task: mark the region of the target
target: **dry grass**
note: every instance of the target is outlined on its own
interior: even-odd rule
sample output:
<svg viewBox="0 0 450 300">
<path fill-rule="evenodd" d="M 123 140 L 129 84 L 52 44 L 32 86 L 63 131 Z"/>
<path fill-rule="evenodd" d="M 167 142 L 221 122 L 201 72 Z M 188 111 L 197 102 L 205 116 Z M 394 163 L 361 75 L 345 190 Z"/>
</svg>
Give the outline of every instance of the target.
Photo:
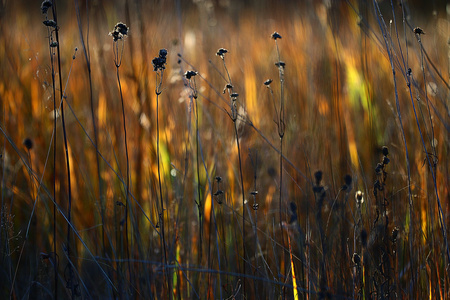
<svg viewBox="0 0 450 300">
<path fill-rule="evenodd" d="M 301 5 L 231 1 L 229 7 L 207 1 L 174 3 L 167 1 L 114 3 L 80 3 L 81 29 L 92 67 L 92 100 L 98 136 L 95 140 L 91 109 L 90 82 L 74 4 L 58 4 L 58 13 L 63 87 L 67 84 L 64 102 L 72 192 L 71 225 L 68 221 L 67 174 L 61 122 L 56 123 L 56 164 L 53 160 L 53 97 L 48 35 L 38 4 L 31 8 L 26 1 L 7 1 L 0 17 L 3 33 L 0 38 L 1 164 L 0 296 L 16 298 L 173 298 L 184 299 L 327 298 L 450 298 L 448 233 L 450 213 L 449 178 L 449 87 L 448 56 L 449 16 L 445 14 L 445 1 L 436 2 L 436 15 L 413 2 L 403 6 L 409 23 L 404 23 L 402 6 L 391 7 L 389 1 L 380 1 L 379 7 L 370 1 L 344 2 L 328 7 L 319 1 Z M 286 62 L 284 87 L 285 133 L 283 138 L 282 187 L 280 194 L 280 141 L 275 108 L 280 112 L 280 86 L 277 49 L 271 35 L 275 30 L 281 34 L 278 45 L 282 61 Z M 123 117 L 110 32 L 119 20 L 131 28 L 125 40 L 120 75 L 126 124 Z M 162 48 L 168 49 L 167 64 L 161 79 L 153 70 L 152 60 Z M 232 99 L 222 91 L 231 78 L 236 100 L 237 121 L 233 122 Z M 216 51 L 226 47 L 225 61 L 229 77 Z M 190 83 L 182 75 L 189 69 L 199 73 Z M 128 159 L 124 150 L 124 124 L 127 130 Z M 364 201 L 359 206 L 354 194 L 361 190 Z M 273 96 L 263 82 L 270 77 Z M 426 34 L 414 34 L 414 27 L 421 27 Z M 69 263 L 73 264 L 73 276 L 68 275 Z M 159 151 L 157 143 L 157 124 L 159 128 Z M 71 250 L 65 249 L 69 238 Z"/>
</svg>

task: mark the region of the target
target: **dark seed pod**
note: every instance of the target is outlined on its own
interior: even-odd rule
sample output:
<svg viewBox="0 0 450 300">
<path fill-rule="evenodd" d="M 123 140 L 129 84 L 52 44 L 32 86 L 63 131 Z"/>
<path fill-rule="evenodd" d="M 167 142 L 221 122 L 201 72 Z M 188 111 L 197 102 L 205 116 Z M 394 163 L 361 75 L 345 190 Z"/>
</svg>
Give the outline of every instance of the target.
<svg viewBox="0 0 450 300">
<path fill-rule="evenodd" d="M 275 31 L 271 36 L 271 38 L 275 40 L 283 38 L 282 37 L 279 33 Z"/>
<path fill-rule="evenodd" d="M 33 142 L 30 138 L 26 138 L 23 142 L 23 144 L 26 148 L 27 150 L 31 150 L 33 147 Z"/>
<path fill-rule="evenodd" d="M 56 28 L 57 27 L 57 23 L 53 20 L 44 20 L 43 23 L 45 26 L 50 27 Z"/>
<path fill-rule="evenodd" d="M 322 181 L 323 173 L 323 172 L 319 170 L 320 171 L 315 172 L 314 176 L 315 176 L 316 181 L 316 185 L 320 185 L 321 181 Z"/>
<path fill-rule="evenodd" d="M 414 33 L 418 35 L 425 34 L 425 32 L 419 27 L 415 27 L 413 31 Z"/>
<path fill-rule="evenodd" d="M 264 83 L 264 85 L 268 86 L 274 81 L 271 79 L 267 79 Z"/>
</svg>

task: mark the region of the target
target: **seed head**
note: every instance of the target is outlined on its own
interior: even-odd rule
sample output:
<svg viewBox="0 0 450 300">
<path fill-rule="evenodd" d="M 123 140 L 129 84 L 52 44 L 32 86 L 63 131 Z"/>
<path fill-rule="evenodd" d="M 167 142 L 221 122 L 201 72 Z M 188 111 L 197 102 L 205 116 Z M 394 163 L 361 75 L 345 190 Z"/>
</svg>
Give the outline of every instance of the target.
<svg viewBox="0 0 450 300">
<path fill-rule="evenodd" d="M 216 53 L 216 55 L 221 57 L 223 59 L 225 54 L 228 53 L 228 50 L 223 48 L 220 48 Z"/>
<path fill-rule="evenodd" d="M 232 93 L 230 96 L 233 98 L 236 98 L 240 95 L 237 93 Z"/>
<path fill-rule="evenodd" d="M 118 22 L 115 26 L 114 31 L 116 31 L 123 35 L 124 36 L 128 34 L 129 27 L 125 26 L 127 25 L 121 22 Z"/>
<path fill-rule="evenodd" d="M 399 228 L 397 227 L 395 227 L 392 232 L 392 238 L 391 236 L 392 242 L 396 242 L 398 236 L 399 230 Z"/>
<path fill-rule="evenodd" d="M 27 150 L 31 150 L 33 147 L 33 142 L 30 138 L 26 138 L 23 142 L 23 144 L 26 148 Z"/>
<path fill-rule="evenodd" d="M 274 81 L 271 79 L 267 79 L 264 83 L 264 85 L 268 86 Z"/>
<path fill-rule="evenodd" d="M 121 22 L 118 22 L 115 26 L 113 31 L 108 34 L 113 37 L 113 41 L 116 42 L 119 40 L 122 40 L 124 36 L 128 35 L 129 27 L 125 26 L 127 25 Z"/>
<path fill-rule="evenodd" d="M 382 148 L 382 154 L 385 156 L 387 156 L 389 153 L 388 147 L 384 146 Z M 409 68 L 408 71 L 410 70 Z"/>
<path fill-rule="evenodd" d="M 425 32 L 419 27 L 417 27 L 413 29 L 413 32 L 418 35 L 425 34 Z"/>
<path fill-rule="evenodd" d="M 282 37 L 279 33 L 275 31 L 271 36 L 271 38 L 275 40 L 283 38 Z"/>
<path fill-rule="evenodd" d="M 275 63 L 276 66 L 280 68 L 281 66 L 281 68 L 285 68 L 285 64 L 286 66 L 285 62 L 281 61 L 279 61 Z"/>
<path fill-rule="evenodd" d="M 383 167 L 384 166 L 380 163 L 378 163 L 376 168 L 375 169 L 376 173 L 379 174 L 380 174 Z"/>
<path fill-rule="evenodd" d="M 364 204 L 364 200 L 363 195 L 364 195 L 361 191 L 357 191 L 355 194 L 355 200 L 357 204 L 357 206 L 360 206 L 363 202 Z"/>
<path fill-rule="evenodd" d="M 116 42 L 121 39 L 122 39 L 122 35 L 118 32 L 117 31 L 113 31 L 108 34 L 113 37 L 113 41 Z"/>
<path fill-rule="evenodd" d="M 221 190 L 216 191 L 213 195 L 216 196 L 222 195 L 224 192 Z"/>
<path fill-rule="evenodd" d="M 159 56 L 154 58 L 152 61 L 153 67 L 154 65 L 154 70 L 155 72 L 159 70 L 164 70 L 165 68 L 166 61 L 167 51 L 166 49 L 161 49 L 159 52 Z"/>
<path fill-rule="evenodd" d="M 232 89 L 233 87 L 233 85 L 232 85 L 228 83 L 227 83 L 224 88 L 223 90 L 223 94 L 225 94 L 227 89 Z"/>
<path fill-rule="evenodd" d="M 163 48 L 164 49 L 160 49 L 159 54 L 159 56 L 164 58 L 166 57 L 168 53 L 167 49 Z"/>
<path fill-rule="evenodd" d="M 191 71 L 186 71 L 184 75 L 186 79 L 190 80 L 191 78 L 197 75 L 197 72 L 193 71 L 189 70 Z"/>
<path fill-rule="evenodd" d="M 352 261 L 356 266 L 360 266 L 361 262 L 361 257 L 356 253 L 354 253 L 352 257 Z"/>
<path fill-rule="evenodd" d="M 316 181 L 316 185 L 320 185 L 321 181 L 322 181 L 323 173 L 323 172 L 319 170 L 320 171 L 315 172 L 314 176 L 315 176 Z"/>
<path fill-rule="evenodd" d="M 50 27 L 56 28 L 57 27 L 57 23 L 53 20 L 44 20 L 43 23 L 45 26 Z"/>
<path fill-rule="evenodd" d="M 42 2 L 41 6 L 41 10 L 42 14 L 47 14 L 48 10 L 52 5 L 52 2 L 50 0 L 46 0 Z"/>
</svg>

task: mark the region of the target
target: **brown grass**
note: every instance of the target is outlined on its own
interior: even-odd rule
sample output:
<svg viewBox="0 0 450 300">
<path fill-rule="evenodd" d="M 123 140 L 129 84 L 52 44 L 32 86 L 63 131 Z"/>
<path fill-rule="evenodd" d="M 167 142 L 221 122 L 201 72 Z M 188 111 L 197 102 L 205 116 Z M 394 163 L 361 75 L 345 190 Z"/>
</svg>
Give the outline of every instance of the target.
<svg viewBox="0 0 450 300">
<path fill-rule="evenodd" d="M 99 140 L 95 148 L 88 75 L 73 4 L 58 3 L 58 13 L 63 87 L 67 81 L 65 114 L 72 193 L 71 261 L 79 294 L 87 298 L 141 298 L 216 299 L 295 298 L 294 286 L 300 298 L 449 298 L 448 235 L 450 209 L 449 180 L 449 102 L 448 41 L 449 16 L 445 14 L 445 1 L 436 1 L 436 15 L 413 2 L 403 7 L 410 13 L 407 24 L 402 22 L 402 6 L 395 6 L 395 23 L 389 1 L 381 1 L 379 9 L 370 1 L 339 2 L 328 8 L 319 1 L 308 4 L 276 4 L 271 1 L 231 1 L 229 7 L 207 1 L 174 3 L 170 2 L 98 2 L 80 5 L 82 30 L 91 60 L 94 110 Z M 67 285 L 67 175 L 61 124 L 58 119 L 56 169 L 52 157 L 53 104 L 47 32 L 38 4 L 30 8 L 27 1 L 6 2 L 0 22 L 4 30 L 0 38 L 1 168 L 0 294 L 4 297 L 68 298 Z M 131 199 L 126 200 L 127 159 L 124 152 L 122 106 L 115 73 L 112 38 L 107 35 L 119 20 L 131 28 L 125 40 L 120 80 L 125 107 Z M 278 55 L 271 35 L 275 30 L 281 34 L 278 44 L 285 66 L 285 133 L 283 139 L 283 182 L 280 194 L 280 145 L 273 99 L 263 82 L 271 77 L 275 103 L 279 109 L 280 82 L 276 65 Z M 158 102 L 161 199 L 159 193 L 156 129 L 156 77 L 151 61 L 161 48 L 169 50 Z M 235 124 L 230 118 L 230 99 L 221 92 L 228 80 L 222 61 L 215 54 L 220 47 L 227 48 L 226 63 L 238 100 L 238 118 Z M 197 71 L 198 110 L 183 75 L 188 69 Z M 53 203 L 57 204 L 56 256 L 53 252 Z M 167 265 L 160 236 L 160 213 L 164 219 Z M 376 168 L 383 159 L 382 146 L 389 147 L 389 163 Z M 354 193 L 362 190 L 364 201 L 358 208 Z M 58 287 L 56 291 L 53 272 L 57 256 Z M 34 143 L 29 152 L 22 142 L 28 137 Z M 56 200 L 52 195 L 54 170 L 56 170 Z M 414 35 L 413 28 L 420 26 L 426 34 Z M 243 187 L 241 183 L 239 153 L 242 160 Z M 321 181 L 314 176 L 317 170 L 324 172 Z M 204 215 L 199 222 L 197 200 Z M 241 151 L 237 153 L 235 126 Z M 97 169 L 97 153 L 100 158 L 100 178 Z M 128 229 L 123 223 L 128 209 Z M 196 145 L 197 119 L 199 136 L 198 149 Z M 75 46 L 79 50 L 72 61 Z"/>
</svg>

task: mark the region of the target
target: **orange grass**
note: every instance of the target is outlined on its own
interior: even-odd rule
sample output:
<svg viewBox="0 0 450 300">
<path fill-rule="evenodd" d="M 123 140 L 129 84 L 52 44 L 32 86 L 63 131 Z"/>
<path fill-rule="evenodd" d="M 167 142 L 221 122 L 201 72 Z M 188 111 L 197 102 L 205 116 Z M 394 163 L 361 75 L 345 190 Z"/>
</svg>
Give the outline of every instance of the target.
<svg viewBox="0 0 450 300">
<path fill-rule="evenodd" d="M 270 1 L 204 1 L 110 2 L 80 3 L 82 31 L 90 51 L 94 105 L 98 137 L 96 151 L 90 107 L 89 80 L 72 1 L 58 4 L 62 73 L 63 86 L 67 83 L 65 112 L 72 185 L 72 256 L 80 294 L 84 297 L 153 299 L 258 298 L 381 297 L 380 290 L 405 299 L 450 299 L 448 245 L 442 227 L 437 197 L 441 204 L 445 229 L 449 229 L 449 87 L 448 56 L 449 16 L 445 14 L 445 1 L 437 1 L 435 14 L 413 1 L 409 4 L 409 24 L 402 23 L 402 6 L 394 6 L 396 26 L 389 1 L 379 1 L 391 53 L 400 64 L 395 64 L 396 91 L 386 45 L 371 1 L 339 1 L 327 6 L 321 0 L 301 4 Z M 6 1 L 0 20 L 3 30 L 0 40 L 0 148 L 1 206 L 0 295 L 17 299 L 34 295 L 39 298 L 69 297 L 66 281 L 67 182 L 61 128 L 57 127 L 56 200 L 52 197 L 54 171 L 51 142 L 53 123 L 52 80 L 46 28 L 37 2 L 30 6 L 27 1 Z M 286 230 L 279 227 L 279 139 L 273 100 L 263 82 L 270 77 L 277 107 L 280 90 L 276 49 L 270 36 L 275 30 L 283 36 L 277 42 L 285 64 L 285 133 L 283 141 L 282 215 Z M 125 227 L 127 161 L 125 156 L 121 104 L 115 74 L 112 38 L 107 34 L 119 20 L 131 28 L 125 40 L 120 80 L 125 107 L 131 190 L 128 231 Z M 169 51 L 159 102 L 160 172 L 164 212 L 159 212 L 155 80 L 151 59 L 164 47 Z M 226 75 L 221 59 L 214 55 L 220 47 L 227 48 L 226 65 L 238 96 L 239 117 L 236 123 L 242 160 L 243 190 L 241 184 L 234 125 L 229 116 L 229 97 L 221 93 L 226 83 L 219 73 Z M 390 149 L 384 191 L 374 197 L 375 167 L 383 158 L 382 149 L 385 144 Z M 53 203 L 57 203 L 57 230 L 58 290 L 54 291 Z M 198 113 L 183 75 L 188 70 L 197 70 Z M 361 279 L 355 280 L 354 252 L 362 256 Z M 418 37 L 429 58 L 422 59 L 421 47 L 412 29 L 419 25 L 426 33 Z M 358 189 L 365 193 L 360 216 L 353 196 Z M 167 265 L 163 264 L 164 251 L 160 240 L 161 214 L 166 242 Z M 202 197 L 203 222 L 199 224 L 196 197 Z M 126 258 L 124 246 L 129 247 L 130 272 L 124 270 Z M 323 187 L 325 198 L 320 205 L 316 186 Z M 21 142 L 28 137 L 34 142 L 29 152 Z M 197 154 L 195 112 L 198 116 L 199 149 Z M 353 182 L 344 189 L 344 175 L 350 174 Z M 297 204 L 296 220 L 292 221 L 291 202 Z M 315 171 L 323 170 L 323 179 L 316 184 Z M 402 124 L 398 120 L 395 92 L 397 92 Z M 367 245 L 362 242 L 361 230 L 368 231 Z M 199 245 L 199 226 L 203 226 L 203 245 Z M 100 156 L 100 181 L 96 163 L 97 152 Z M 398 226 L 399 236 L 393 241 L 391 233 Z M 78 50 L 69 76 L 75 46 Z M 252 207 L 254 186 L 257 210 Z M 409 179 L 405 142 L 408 148 Z M 409 94 L 408 78 L 413 80 Z M 408 64 L 402 65 L 402 53 Z M 98 195 L 101 181 L 103 194 Z"/>
</svg>

